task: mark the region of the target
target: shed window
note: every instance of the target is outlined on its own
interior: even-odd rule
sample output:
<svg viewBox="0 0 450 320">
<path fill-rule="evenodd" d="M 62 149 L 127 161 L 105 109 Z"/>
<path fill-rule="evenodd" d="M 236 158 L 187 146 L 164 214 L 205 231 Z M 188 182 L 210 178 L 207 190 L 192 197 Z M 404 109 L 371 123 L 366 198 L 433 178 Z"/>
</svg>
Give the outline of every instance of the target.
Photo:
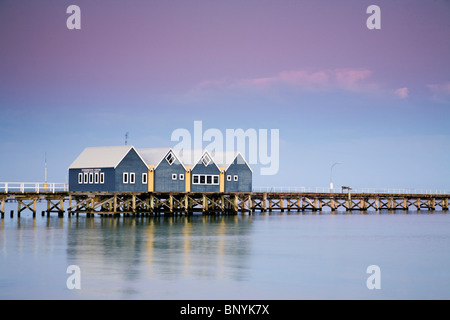
<svg viewBox="0 0 450 320">
<path fill-rule="evenodd" d="M 202 158 L 202 162 L 205 166 L 209 166 L 208 165 L 211 161 L 211 159 L 208 154 L 204 154 L 204 156 Z"/>
<path fill-rule="evenodd" d="M 84 174 L 80 173 L 78 175 L 78 184 L 82 184 L 83 182 L 83 175 Z"/>
<path fill-rule="evenodd" d="M 177 174 L 172 174 L 172 180 L 177 180 Z"/>
<path fill-rule="evenodd" d="M 199 184 L 199 175 L 193 175 L 193 184 Z"/>
<path fill-rule="evenodd" d="M 100 172 L 100 184 L 103 184 L 104 182 L 104 172 Z"/>
<path fill-rule="evenodd" d="M 94 177 L 94 183 L 97 184 L 99 183 L 99 172 L 95 172 Z"/>
<path fill-rule="evenodd" d="M 200 184 L 205 184 L 205 175 L 200 175 Z"/>
<path fill-rule="evenodd" d="M 212 184 L 212 176 L 211 175 L 207 175 L 206 178 L 206 183 L 208 184 Z"/>
<path fill-rule="evenodd" d="M 215 175 L 214 177 L 213 175 L 213 184 L 217 184 L 215 185 L 219 184 L 219 176 Z"/>
<path fill-rule="evenodd" d="M 179 174 L 179 180 L 184 180 L 184 174 Z"/>
<path fill-rule="evenodd" d="M 166 159 L 165 157 L 166 161 L 170 164 L 168 165 L 173 165 L 171 164 L 175 161 L 175 157 L 173 153 L 171 152 L 169 152 L 166 157 Z"/>
<path fill-rule="evenodd" d="M 148 177 L 147 173 L 142 173 L 142 184 L 147 184 L 148 182 Z"/>
<path fill-rule="evenodd" d="M 130 174 L 130 184 L 135 184 L 135 173 L 133 172 L 131 173 Z"/>
<path fill-rule="evenodd" d="M 88 174 L 86 171 L 84 174 L 84 183 L 87 184 L 88 182 Z"/>
<path fill-rule="evenodd" d="M 238 175 L 234 175 L 234 181 L 238 181 Z"/>
<path fill-rule="evenodd" d="M 227 181 L 232 181 L 232 176 L 231 175 L 227 175 Z"/>
<path fill-rule="evenodd" d="M 125 172 L 123 174 L 123 182 L 124 184 L 128 184 L 128 174 L 129 173 Z"/>
</svg>

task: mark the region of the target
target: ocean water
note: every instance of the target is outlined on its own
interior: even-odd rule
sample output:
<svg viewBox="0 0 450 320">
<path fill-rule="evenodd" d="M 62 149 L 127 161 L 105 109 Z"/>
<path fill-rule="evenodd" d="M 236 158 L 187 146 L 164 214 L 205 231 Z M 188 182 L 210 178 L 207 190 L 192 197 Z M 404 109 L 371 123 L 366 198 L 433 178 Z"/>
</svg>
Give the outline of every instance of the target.
<svg viewBox="0 0 450 320">
<path fill-rule="evenodd" d="M 103 218 L 99 216 L 88 218 L 83 215 L 59 218 L 54 212 L 50 217 L 38 215 L 34 219 L 30 212 L 10 218 L 9 207 L 0 223 L 0 299 L 196 299 L 269 300 L 326 299 L 450 299 L 450 214 L 437 211 L 382 213 L 371 212 L 367 214 L 291 213 L 241 214 L 234 216 L 170 216 Z M 368 272 L 367 268 L 373 265 L 379 266 L 379 272 Z M 368 278 L 370 283 L 377 283 L 380 288 L 368 289 Z M 80 284 L 79 288 L 71 289 L 67 282 Z M 72 271 L 68 266 L 77 266 L 77 271 Z"/>
</svg>

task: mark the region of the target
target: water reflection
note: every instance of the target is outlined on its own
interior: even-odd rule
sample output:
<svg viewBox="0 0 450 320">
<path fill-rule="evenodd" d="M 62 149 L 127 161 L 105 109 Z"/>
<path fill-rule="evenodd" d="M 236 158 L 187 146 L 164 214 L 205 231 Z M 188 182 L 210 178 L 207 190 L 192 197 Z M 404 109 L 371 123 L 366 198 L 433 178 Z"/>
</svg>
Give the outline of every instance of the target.
<svg viewBox="0 0 450 320">
<path fill-rule="evenodd" d="M 109 218 L 86 218 L 82 217 L 69 219 L 68 226 L 69 232 L 67 238 L 67 258 L 70 264 L 83 264 L 95 273 L 110 272 L 127 280 L 153 278 L 173 280 L 182 277 L 201 279 L 214 278 L 228 278 L 236 280 L 240 280 L 248 276 L 248 257 L 250 253 L 250 244 L 251 218 L 243 216 L 182 216 L 164 217 L 158 216 L 138 218 L 131 217 Z"/>
</svg>

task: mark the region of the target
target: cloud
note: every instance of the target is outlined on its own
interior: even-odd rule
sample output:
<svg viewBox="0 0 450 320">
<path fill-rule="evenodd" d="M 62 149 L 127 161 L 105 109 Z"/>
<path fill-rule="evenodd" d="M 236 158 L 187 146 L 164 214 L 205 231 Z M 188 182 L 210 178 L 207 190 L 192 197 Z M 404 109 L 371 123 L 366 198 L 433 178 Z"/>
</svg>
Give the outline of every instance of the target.
<svg viewBox="0 0 450 320">
<path fill-rule="evenodd" d="M 405 87 L 403 88 L 399 88 L 394 91 L 394 94 L 401 99 L 405 99 L 407 98 L 409 93 L 409 89 Z"/>
<path fill-rule="evenodd" d="M 234 89 L 257 90 L 270 90 L 289 89 L 313 92 L 333 91 L 338 90 L 361 92 L 369 92 L 378 86 L 373 83 L 367 81 L 373 73 L 369 70 L 365 69 L 353 69 L 330 69 L 314 71 L 306 70 L 291 70 L 283 71 L 271 76 L 236 79 L 226 79 L 203 82 L 196 86 L 194 91 Z"/>
<path fill-rule="evenodd" d="M 427 86 L 430 91 L 431 91 L 433 99 L 438 102 L 445 103 L 446 103 L 450 102 L 450 82 L 445 82 L 447 83 L 435 84 L 428 84 Z"/>
</svg>

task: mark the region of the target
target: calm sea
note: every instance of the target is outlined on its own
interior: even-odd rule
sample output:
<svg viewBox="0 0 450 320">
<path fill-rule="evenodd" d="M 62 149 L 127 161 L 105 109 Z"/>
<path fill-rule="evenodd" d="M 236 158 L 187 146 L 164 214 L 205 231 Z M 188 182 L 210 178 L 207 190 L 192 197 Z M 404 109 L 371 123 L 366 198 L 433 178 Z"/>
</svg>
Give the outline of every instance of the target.
<svg viewBox="0 0 450 320">
<path fill-rule="evenodd" d="M 55 214 L 43 217 L 39 213 L 34 220 L 31 214 L 23 212 L 20 218 L 9 216 L 10 207 L 0 222 L 0 299 L 234 299 L 432 299 L 450 299 L 450 214 L 434 211 L 388 213 L 348 214 L 282 213 L 228 216 L 123 217 L 111 218 L 76 216 L 60 218 Z M 67 283 L 69 278 L 80 285 L 80 289 L 69 289 Z M 380 289 L 368 289 L 367 280 L 380 286 Z M 372 265 L 379 266 L 379 271 L 367 273 L 367 268 Z M 77 266 L 77 271 L 67 271 L 69 266 Z"/>
</svg>

